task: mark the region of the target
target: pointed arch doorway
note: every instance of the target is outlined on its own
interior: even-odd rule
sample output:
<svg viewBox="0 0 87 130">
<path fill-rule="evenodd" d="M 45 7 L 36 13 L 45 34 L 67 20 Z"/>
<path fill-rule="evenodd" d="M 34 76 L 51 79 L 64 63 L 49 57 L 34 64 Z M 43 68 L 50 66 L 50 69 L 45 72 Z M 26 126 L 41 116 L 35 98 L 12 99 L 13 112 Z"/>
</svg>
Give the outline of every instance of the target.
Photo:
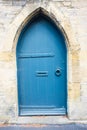
<svg viewBox="0 0 87 130">
<path fill-rule="evenodd" d="M 64 38 L 61 32 L 51 20 L 47 17 L 42 14 L 39 14 L 33 18 L 25 27 L 22 31 L 19 37 L 17 46 L 16 50 L 17 62 L 17 67 L 18 87 L 18 97 L 19 111 L 19 115 L 65 115 L 67 110 L 67 59 L 67 51 Z"/>
</svg>

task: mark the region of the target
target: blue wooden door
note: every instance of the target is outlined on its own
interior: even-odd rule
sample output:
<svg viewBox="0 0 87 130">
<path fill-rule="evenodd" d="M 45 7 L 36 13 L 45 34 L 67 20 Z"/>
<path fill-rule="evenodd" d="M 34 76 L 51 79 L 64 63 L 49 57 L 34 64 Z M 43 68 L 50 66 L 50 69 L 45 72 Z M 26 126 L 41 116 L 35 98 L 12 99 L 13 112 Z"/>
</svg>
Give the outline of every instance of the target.
<svg viewBox="0 0 87 130">
<path fill-rule="evenodd" d="M 64 37 L 62 35 L 59 29 L 47 18 L 43 16 L 38 16 L 29 22 L 25 28 L 23 30 L 20 35 L 17 46 L 17 66 L 18 84 L 18 88 L 19 108 L 19 114 L 22 115 L 62 115 L 66 114 L 66 93 L 67 89 L 66 70 L 66 60 L 67 55 Z"/>
</svg>

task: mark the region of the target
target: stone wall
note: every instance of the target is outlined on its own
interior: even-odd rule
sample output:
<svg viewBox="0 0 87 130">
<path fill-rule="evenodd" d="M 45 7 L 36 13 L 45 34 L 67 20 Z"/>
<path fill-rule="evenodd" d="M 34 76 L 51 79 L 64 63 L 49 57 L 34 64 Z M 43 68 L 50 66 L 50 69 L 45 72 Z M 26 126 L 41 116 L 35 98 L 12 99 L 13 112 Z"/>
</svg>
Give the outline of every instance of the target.
<svg viewBox="0 0 87 130">
<path fill-rule="evenodd" d="M 85 0 L 0 0 L 0 123 L 52 123 L 56 124 L 59 123 L 78 122 L 78 121 L 82 122 L 86 122 L 87 120 L 87 43 L 86 45 L 87 37 L 87 1 Z M 18 114 L 18 108 L 17 81 L 16 54 L 16 46 L 18 38 L 22 29 L 26 24 L 29 19 L 34 16 L 34 14 L 40 10 L 40 9 L 55 21 L 55 23 L 59 26 L 63 33 L 66 38 L 67 49 L 68 51 L 68 55 L 67 60 L 68 58 L 67 67 L 67 75 L 68 73 L 67 80 L 67 116 L 69 117 L 56 117 L 52 116 L 44 117 L 19 117 Z"/>
</svg>

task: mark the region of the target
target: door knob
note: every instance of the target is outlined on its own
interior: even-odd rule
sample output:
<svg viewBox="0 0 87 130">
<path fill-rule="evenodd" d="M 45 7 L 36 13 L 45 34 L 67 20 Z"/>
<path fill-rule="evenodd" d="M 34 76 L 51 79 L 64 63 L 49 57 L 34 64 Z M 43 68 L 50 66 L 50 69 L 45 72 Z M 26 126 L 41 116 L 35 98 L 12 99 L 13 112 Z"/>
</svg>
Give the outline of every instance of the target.
<svg viewBox="0 0 87 130">
<path fill-rule="evenodd" d="M 60 76 L 61 74 L 61 70 L 58 68 L 55 73 L 57 75 L 55 76 Z"/>
</svg>

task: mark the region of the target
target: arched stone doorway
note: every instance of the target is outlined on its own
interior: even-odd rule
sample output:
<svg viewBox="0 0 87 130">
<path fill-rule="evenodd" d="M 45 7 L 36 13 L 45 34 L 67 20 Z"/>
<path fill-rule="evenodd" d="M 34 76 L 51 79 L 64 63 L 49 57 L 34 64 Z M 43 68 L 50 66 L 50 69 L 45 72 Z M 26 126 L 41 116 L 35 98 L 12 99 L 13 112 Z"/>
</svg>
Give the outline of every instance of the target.
<svg viewBox="0 0 87 130">
<path fill-rule="evenodd" d="M 18 88 L 19 108 L 19 114 L 22 115 L 66 115 L 67 103 L 67 66 L 66 68 L 67 62 L 67 51 L 64 37 L 60 30 L 57 27 L 49 17 L 40 12 L 35 17 L 31 19 L 22 31 L 19 38 L 17 46 L 17 56 L 18 84 Z"/>
<path fill-rule="evenodd" d="M 57 26 L 62 32 L 64 36 L 66 41 L 67 51 L 67 114 L 69 118 L 75 119 L 79 119 L 79 117 L 78 113 L 80 113 L 80 112 L 75 106 L 79 104 L 80 96 L 80 75 L 79 77 L 80 69 L 79 70 L 80 63 L 79 58 L 80 54 L 80 50 L 79 52 L 80 47 L 79 43 L 76 40 L 76 38 L 74 32 L 73 32 L 71 23 L 70 23 L 68 18 L 64 16 L 64 15 L 54 4 L 46 6 L 42 5 L 32 5 L 32 9 L 31 6 L 31 4 L 27 6 L 23 8 L 23 9 L 13 21 L 9 28 L 9 30 L 7 30 L 7 34 L 3 41 L 2 54 L 1 52 L 2 58 L 1 56 L 2 60 L 7 60 L 11 61 L 8 63 L 13 65 L 13 71 L 14 75 L 9 77 L 9 82 L 11 79 L 15 79 L 12 82 L 12 84 L 9 89 L 11 90 L 11 89 L 13 90 L 13 94 L 8 98 L 13 99 L 10 105 L 6 106 L 6 109 L 8 109 L 13 106 L 14 107 L 15 105 L 15 109 L 13 110 L 15 114 L 15 118 L 16 124 L 18 120 L 21 124 L 21 119 L 23 119 L 22 122 L 25 122 L 26 119 L 28 123 L 31 119 L 32 120 L 34 121 L 32 117 L 24 117 L 22 118 L 18 116 L 18 106 L 17 85 L 17 76 L 16 69 L 17 71 L 16 60 L 16 47 L 18 40 L 20 34 L 22 30 L 27 24 L 30 19 L 36 15 L 39 11 L 51 18 Z M 13 122 L 11 119 L 10 122 Z M 57 119 L 59 118 L 58 116 Z M 41 117 L 40 120 L 41 122 Z M 12 87 L 13 85 L 13 89 Z M 51 118 L 53 118 L 52 116 Z"/>
</svg>

